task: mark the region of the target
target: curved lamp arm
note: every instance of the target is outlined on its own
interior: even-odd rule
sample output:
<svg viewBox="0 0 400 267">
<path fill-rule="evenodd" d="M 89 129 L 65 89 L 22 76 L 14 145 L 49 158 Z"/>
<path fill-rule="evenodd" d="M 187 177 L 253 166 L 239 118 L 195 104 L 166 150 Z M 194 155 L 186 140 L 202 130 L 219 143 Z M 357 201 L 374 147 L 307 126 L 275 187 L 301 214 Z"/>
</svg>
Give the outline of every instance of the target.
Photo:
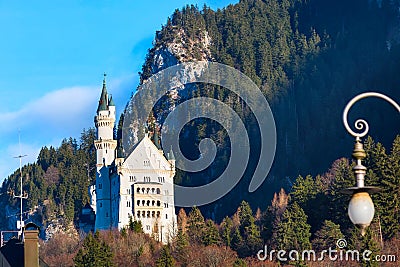
<svg viewBox="0 0 400 267">
<path fill-rule="evenodd" d="M 349 101 L 349 102 L 346 106 L 343 112 L 343 123 L 345 127 L 349 134 L 350 134 L 358 139 L 365 136 L 368 132 L 369 130 L 369 126 L 367 122 L 365 120 L 361 119 L 356 120 L 355 124 L 354 125 L 357 130 L 361 131 L 363 132 L 358 133 L 354 132 L 349 126 L 347 119 L 347 116 L 350 109 L 358 100 L 369 97 L 377 97 L 385 100 L 393 105 L 398 111 L 400 114 L 400 105 L 395 102 L 394 100 L 383 94 L 374 92 L 367 92 L 358 95 Z"/>
</svg>

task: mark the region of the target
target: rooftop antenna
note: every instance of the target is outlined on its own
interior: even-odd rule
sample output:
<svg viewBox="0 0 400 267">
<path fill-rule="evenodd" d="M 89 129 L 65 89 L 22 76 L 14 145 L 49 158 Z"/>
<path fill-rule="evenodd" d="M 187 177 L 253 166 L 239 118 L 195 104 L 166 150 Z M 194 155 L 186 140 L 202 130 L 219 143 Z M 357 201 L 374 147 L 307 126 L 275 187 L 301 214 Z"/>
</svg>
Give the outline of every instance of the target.
<svg viewBox="0 0 400 267">
<path fill-rule="evenodd" d="M 19 130 L 18 134 L 19 144 L 19 148 L 20 152 L 18 156 L 14 157 L 15 158 L 19 158 L 19 162 L 20 180 L 20 195 L 16 195 L 14 194 L 13 198 L 20 198 L 20 219 L 21 220 L 17 221 L 17 228 L 19 231 L 18 235 L 20 236 L 22 233 L 22 228 L 24 227 L 23 214 L 23 199 L 27 199 L 28 198 L 27 194 L 23 192 L 22 164 L 22 158 L 28 156 L 26 155 L 22 155 L 21 151 L 20 132 Z"/>
</svg>

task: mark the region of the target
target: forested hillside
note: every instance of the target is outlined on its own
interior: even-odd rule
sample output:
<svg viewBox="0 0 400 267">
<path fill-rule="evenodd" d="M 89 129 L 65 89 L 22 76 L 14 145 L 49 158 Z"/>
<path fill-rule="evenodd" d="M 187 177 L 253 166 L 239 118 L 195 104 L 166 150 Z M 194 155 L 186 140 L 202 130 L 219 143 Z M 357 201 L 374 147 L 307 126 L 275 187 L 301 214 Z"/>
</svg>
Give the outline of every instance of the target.
<svg viewBox="0 0 400 267">
<path fill-rule="evenodd" d="M 24 203 L 24 217 L 46 227 L 48 223 L 54 220 L 59 223 L 58 219 L 61 219 L 61 224 L 67 226 L 72 222 L 76 222 L 79 218 L 82 207 L 89 202 L 88 187 L 95 178 L 95 172 L 96 156 L 94 147 L 95 131 L 92 127 L 87 130 L 83 130 L 79 141 L 72 138 L 63 140 L 59 148 L 50 147 L 43 147 L 40 152 L 36 163 L 25 165 L 22 169 L 23 183 L 23 189 L 28 195 L 28 199 Z M 19 169 L 14 174 L 4 181 L 0 189 L 1 193 L 0 198 L 0 202 L 3 207 L 0 212 L 0 228 L 6 230 L 15 229 L 16 225 L 16 221 L 19 215 L 19 199 L 13 198 L 13 194 L 17 195 L 20 194 Z"/>
<path fill-rule="evenodd" d="M 289 189 L 297 175 L 317 174 L 325 171 L 335 159 L 350 155 L 353 141 L 342 125 L 341 116 L 345 105 L 353 96 L 366 91 L 380 91 L 398 100 L 400 83 L 398 72 L 400 65 L 398 3 L 394 1 L 371 1 L 363 0 L 349 1 L 245 0 L 215 12 L 207 7 L 200 8 L 189 6 L 176 11 L 156 35 L 153 47 L 149 51 L 141 73 L 142 83 L 154 73 L 177 63 L 195 60 L 212 60 L 232 66 L 248 75 L 260 88 L 271 104 L 277 127 L 278 140 L 275 161 L 268 178 L 260 189 L 251 194 L 247 194 L 247 188 L 259 156 L 259 133 L 251 113 L 242 100 L 224 88 L 206 85 L 187 86 L 179 91 L 180 99 L 176 105 L 192 97 L 203 96 L 215 98 L 229 104 L 246 124 L 251 141 L 251 158 L 245 174 L 238 186 L 222 200 L 201 209 L 208 216 L 220 220 L 228 210 L 232 213 L 241 200 L 245 199 L 257 206 L 264 207 L 275 191 L 282 187 Z M 230 147 L 226 132 L 216 123 L 206 119 L 195 119 L 187 125 L 180 141 L 185 154 L 189 158 L 196 159 L 199 155 L 197 146 L 203 137 L 210 137 L 219 144 L 216 159 L 209 168 L 199 173 L 178 173 L 176 182 L 188 185 L 196 185 L 208 182 L 219 175 L 225 169 Z M 350 121 L 361 116 L 370 122 L 371 134 L 388 146 L 399 131 L 400 118 L 390 106 L 376 100 L 366 100 L 358 104 L 350 114 Z M 165 106 L 159 105 L 154 108 L 157 129 L 161 126 L 165 117 Z M 223 212 L 218 211 L 223 206 Z"/>
<path fill-rule="evenodd" d="M 337 193 L 338 189 L 354 183 L 348 159 L 335 160 L 351 155 L 353 141 L 342 126 L 341 114 L 346 102 L 358 93 L 371 90 L 380 91 L 399 101 L 400 75 L 400 43 L 399 2 L 386 0 L 380 1 L 356 0 L 352 1 L 244 0 L 216 12 L 207 7 L 188 6 L 174 12 L 160 31 L 155 34 L 154 47 L 149 49 L 140 75 L 142 84 L 153 74 L 171 65 L 192 60 L 211 60 L 232 66 L 248 75 L 259 87 L 271 104 L 277 127 L 278 140 L 275 161 L 268 178 L 255 193 L 246 192 L 255 165 L 250 163 L 242 180 L 229 194 L 217 202 L 199 208 L 205 218 L 213 218 L 219 225 L 219 236 L 191 236 L 196 230 L 188 230 L 188 241 L 202 245 L 225 244 L 243 257 L 250 255 L 264 242 L 284 243 L 282 233 L 290 229 L 289 235 L 304 232 L 299 245 L 302 249 L 311 246 L 310 240 L 319 237 L 313 246 L 329 235 L 336 237 L 352 231 L 344 209 L 348 200 Z M 45 224 L 56 218 L 62 218 L 66 224 L 78 221 L 81 207 L 88 202 L 87 187 L 95 178 L 94 129 L 83 131 L 80 140 L 67 139 L 57 148 L 43 148 L 36 163 L 23 167 L 24 189 L 29 195 L 25 209 L 35 221 Z M 388 148 L 395 139 L 391 153 L 385 153 L 382 146 L 367 140 L 368 157 L 366 166 L 371 169 L 369 183 L 384 186 L 384 193 L 376 195 L 377 210 L 382 210 L 386 203 L 393 203 L 388 214 L 381 214 L 383 236 L 387 240 L 398 234 L 398 197 L 399 175 L 398 140 L 400 118 L 396 112 L 382 102 L 366 100 L 356 107 L 350 118 L 365 117 L 370 122 L 371 134 Z M 208 182 L 224 169 L 230 147 L 226 133 L 218 124 L 202 119 L 196 119 L 188 124 L 180 142 L 188 157 L 194 159 L 199 156 L 197 146 L 203 137 L 209 137 L 219 142 L 216 161 L 201 173 L 177 172 L 176 183 L 190 185 Z M 248 129 L 254 129 L 254 120 L 245 104 L 226 89 L 208 85 L 196 85 L 196 91 L 192 87 L 180 90 L 178 104 L 193 96 L 211 96 L 230 104 L 245 122 Z M 0 191 L 0 203 L 5 209 L 0 210 L 1 229 L 14 228 L 19 207 L 10 190 L 19 191 L 19 171 L 4 181 Z M 158 104 L 154 110 L 155 123 L 150 123 L 150 130 L 157 130 L 162 125 L 166 108 Z M 258 131 L 250 131 L 252 163 L 260 154 Z M 201 227 L 214 227 L 213 222 L 200 222 Z M 256 218 L 249 217 L 257 207 L 261 208 Z M 300 227 L 291 224 L 294 220 L 304 224 Z M 236 210 L 241 204 L 246 216 Z M 184 248 L 187 237 L 180 241 Z M 323 206 L 333 210 L 320 210 Z M 233 216 L 230 223 L 226 216 Z"/>
<path fill-rule="evenodd" d="M 291 190 L 287 192 L 283 189 L 275 193 L 272 200 L 267 202 L 267 208 L 259 209 L 245 201 L 241 202 L 232 216 L 227 216 L 219 223 L 204 217 L 199 208 L 193 207 L 186 212 L 182 208 L 178 214 L 178 224 L 177 235 L 165 246 L 144 234 L 139 222 L 131 222 L 127 228 L 120 231 L 116 229 L 88 235 L 84 238 L 61 233 L 56 234 L 53 239 L 42 243 L 40 248 L 42 258 L 52 266 L 95 266 L 234 266 L 240 267 L 258 266 L 398 266 L 399 248 L 399 223 L 400 135 L 393 142 L 390 150 L 368 138 L 364 143 L 367 154 L 366 163 L 368 170 L 368 184 L 379 186 L 383 189 L 380 193 L 371 195 L 376 206 L 375 216 L 365 236 L 361 236 L 359 230 L 353 226 L 348 218 L 346 211 L 350 196 L 339 193 L 341 189 L 354 185 L 353 164 L 346 158 L 337 159 L 325 173 L 315 176 L 298 176 Z M 344 250 L 356 250 L 360 252 L 359 258 L 339 259 L 337 244 L 338 239 L 346 243 Z M 308 260 L 289 260 L 288 251 L 294 250 L 300 252 L 311 249 L 317 253 Z M 371 250 L 370 259 L 378 255 L 385 255 L 385 265 L 379 265 L 377 261 L 365 261 L 360 255 L 366 249 Z M 276 253 L 280 249 L 286 252 L 286 260 L 279 260 Z M 261 256 L 262 261 L 256 257 L 259 250 L 264 250 Z M 336 251 L 330 254 L 325 251 L 330 248 Z M 389 254 L 397 257 L 388 260 Z M 291 257 L 296 259 L 296 253 Z"/>
</svg>

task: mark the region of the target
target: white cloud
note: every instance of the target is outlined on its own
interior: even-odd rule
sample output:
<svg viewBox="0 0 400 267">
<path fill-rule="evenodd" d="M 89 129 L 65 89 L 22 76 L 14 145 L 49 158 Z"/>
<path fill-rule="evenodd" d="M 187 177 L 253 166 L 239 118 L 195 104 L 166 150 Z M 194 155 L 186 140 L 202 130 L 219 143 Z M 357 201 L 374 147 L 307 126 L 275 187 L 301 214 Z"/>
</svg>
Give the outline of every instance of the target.
<svg viewBox="0 0 400 267">
<path fill-rule="evenodd" d="M 0 133 L 0 135 L 11 132 L 17 132 L 19 128 L 25 128 L 35 126 L 45 126 L 49 131 L 48 126 L 55 126 L 62 127 L 69 123 L 74 122 L 91 109 L 95 111 L 95 105 L 98 93 L 98 89 L 93 87 L 73 87 L 71 88 L 65 88 L 51 92 L 36 100 L 27 104 L 21 109 L 17 111 L 0 114 L 0 121 L 11 127 L 4 128 Z"/>
<path fill-rule="evenodd" d="M 94 86 L 78 86 L 56 90 L 49 93 L 24 105 L 22 109 L 12 112 L 0 113 L 0 122 L 7 127 L 0 128 L 0 174 L 0 182 L 15 170 L 19 165 L 19 161 L 11 157 L 19 155 L 18 136 L 18 130 L 21 134 L 22 154 L 27 154 L 30 156 L 25 158 L 23 163 L 34 162 L 36 159 L 41 147 L 50 145 L 58 147 L 62 139 L 71 137 L 79 139 L 82 129 L 94 126 L 93 120 L 97 107 L 97 102 L 101 93 L 101 84 Z M 117 110 L 122 110 L 132 91 L 133 83 L 136 77 L 132 75 L 113 80 L 107 83 L 108 92 L 112 93 L 117 106 Z"/>
</svg>

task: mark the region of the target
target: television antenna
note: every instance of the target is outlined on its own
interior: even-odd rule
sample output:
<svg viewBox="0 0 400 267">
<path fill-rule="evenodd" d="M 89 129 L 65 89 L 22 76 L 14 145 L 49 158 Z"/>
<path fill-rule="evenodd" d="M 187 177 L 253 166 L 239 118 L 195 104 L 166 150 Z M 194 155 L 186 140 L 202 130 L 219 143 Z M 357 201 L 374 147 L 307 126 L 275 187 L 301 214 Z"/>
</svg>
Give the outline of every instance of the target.
<svg viewBox="0 0 400 267">
<path fill-rule="evenodd" d="M 20 198 L 20 219 L 21 220 L 17 221 L 17 228 L 19 231 L 19 236 L 22 232 L 22 228 L 24 227 L 23 214 L 23 199 L 27 199 L 28 197 L 27 193 L 25 192 L 23 192 L 23 187 L 22 168 L 22 158 L 28 156 L 26 155 L 22 155 L 21 151 L 20 132 L 18 134 L 19 144 L 19 148 L 20 152 L 18 156 L 14 157 L 19 159 L 19 163 L 20 181 L 20 193 L 19 195 L 15 195 L 13 192 L 13 197 L 16 198 Z"/>
</svg>

